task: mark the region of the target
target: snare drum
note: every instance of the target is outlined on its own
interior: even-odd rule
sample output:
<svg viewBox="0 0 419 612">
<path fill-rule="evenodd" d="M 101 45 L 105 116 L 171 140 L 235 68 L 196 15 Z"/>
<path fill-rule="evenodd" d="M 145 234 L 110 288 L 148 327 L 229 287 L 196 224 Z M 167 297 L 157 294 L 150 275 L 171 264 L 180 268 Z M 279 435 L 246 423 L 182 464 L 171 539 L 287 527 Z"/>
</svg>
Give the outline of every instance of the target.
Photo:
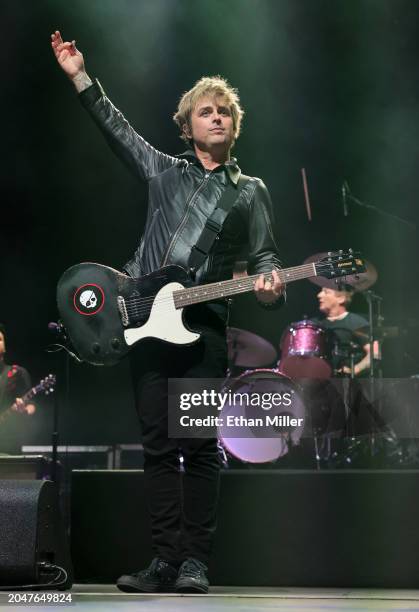
<svg viewBox="0 0 419 612">
<path fill-rule="evenodd" d="M 225 404 L 220 414 L 222 425 L 218 427 L 218 436 L 223 448 L 233 457 L 242 461 L 254 464 L 272 462 L 285 455 L 290 447 L 298 444 L 303 432 L 304 426 L 305 410 L 298 386 L 276 370 L 266 369 L 257 369 L 247 371 L 237 378 L 228 380 L 224 388 L 224 392 L 229 392 L 230 401 Z M 228 426 L 227 417 L 236 417 L 241 421 L 251 422 L 251 419 L 262 418 L 268 415 L 274 420 L 278 417 L 276 423 L 262 428 L 250 425 L 234 426 Z M 246 398 L 265 398 L 270 397 L 273 404 L 273 393 L 279 405 L 274 405 L 268 410 L 255 405 L 247 405 Z M 290 419 L 303 419 L 300 426 L 289 426 Z"/>
<path fill-rule="evenodd" d="M 327 331 L 310 320 L 303 320 L 291 324 L 285 331 L 282 336 L 280 344 L 281 352 L 281 359 L 278 365 L 280 371 L 287 376 L 293 379 L 304 378 L 316 378 L 321 379 L 330 378 L 332 374 L 332 367 L 329 361 L 329 344 Z"/>
</svg>

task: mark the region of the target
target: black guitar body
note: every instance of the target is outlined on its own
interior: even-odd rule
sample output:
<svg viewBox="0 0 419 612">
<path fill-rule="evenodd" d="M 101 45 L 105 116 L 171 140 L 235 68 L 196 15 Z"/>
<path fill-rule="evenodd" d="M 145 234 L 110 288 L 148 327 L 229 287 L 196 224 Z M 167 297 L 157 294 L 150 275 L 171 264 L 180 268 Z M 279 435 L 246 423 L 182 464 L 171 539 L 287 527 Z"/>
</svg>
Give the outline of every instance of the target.
<svg viewBox="0 0 419 612">
<path fill-rule="evenodd" d="M 188 284 L 187 272 L 179 266 L 168 266 L 138 279 L 134 279 L 114 269 L 95 263 L 83 263 L 74 266 L 65 271 L 57 285 L 57 304 L 61 319 L 73 345 L 83 360 L 96 365 L 114 365 L 132 348 L 126 343 L 124 332 L 125 328 L 142 326 L 148 319 L 154 298 L 160 289 L 172 282 L 180 283 L 184 286 Z"/>
</svg>

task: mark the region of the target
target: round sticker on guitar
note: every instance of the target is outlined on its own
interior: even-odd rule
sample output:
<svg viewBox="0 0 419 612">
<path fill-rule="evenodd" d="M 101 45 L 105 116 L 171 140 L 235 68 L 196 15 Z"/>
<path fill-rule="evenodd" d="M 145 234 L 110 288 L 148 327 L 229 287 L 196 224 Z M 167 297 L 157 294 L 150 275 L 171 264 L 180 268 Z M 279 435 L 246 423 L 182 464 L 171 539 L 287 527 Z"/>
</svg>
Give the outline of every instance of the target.
<svg viewBox="0 0 419 612">
<path fill-rule="evenodd" d="M 99 285 L 91 283 L 80 286 L 75 292 L 73 300 L 75 309 L 81 314 L 84 315 L 89 316 L 97 314 L 103 307 L 105 300 L 104 291 Z"/>
</svg>

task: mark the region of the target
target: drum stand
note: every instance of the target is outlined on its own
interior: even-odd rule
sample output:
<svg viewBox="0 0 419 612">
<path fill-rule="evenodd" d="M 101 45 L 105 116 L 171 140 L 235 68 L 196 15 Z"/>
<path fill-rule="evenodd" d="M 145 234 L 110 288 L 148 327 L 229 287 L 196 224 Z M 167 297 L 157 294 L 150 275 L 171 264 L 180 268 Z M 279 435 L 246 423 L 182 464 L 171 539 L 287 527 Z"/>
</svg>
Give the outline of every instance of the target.
<svg viewBox="0 0 419 612">
<path fill-rule="evenodd" d="M 378 369 L 374 361 L 374 328 L 373 323 L 374 319 L 373 314 L 374 303 L 376 304 L 377 312 L 377 327 L 382 326 L 381 307 L 382 298 L 370 290 L 360 292 L 364 297 L 368 303 L 369 317 L 369 326 L 370 364 L 370 405 L 369 409 L 375 426 L 382 428 L 371 432 L 370 438 L 371 450 L 373 456 L 375 452 L 375 434 L 379 431 L 383 432 L 391 438 L 393 442 L 397 439 L 395 434 L 389 426 L 385 424 L 381 416 L 380 407 L 374 416 L 374 403 L 376 400 L 376 386 L 375 376 L 377 371 L 379 380 L 382 378 L 381 359 L 381 355 L 378 351 Z M 345 196 L 350 204 L 373 213 L 396 223 L 399 228 L 404 227 L 405 230 L 416 231 L 416 226 L 409 221 L 397 215 L 384 211 L 376 206 L 370 204 L 359 199 L 353 195 L 346 184 L 345 189 L 347 192 Z M 348 212 L 350 209 L 345 208 L 345 216 L 348 217 Z M 354 373 L 352 368 L 352 378 Z"/>
<path fill-rule="evenodd" d="M 368 424 L 371 430 L 366 434 L 369 450 L 368 456 L 372 459 L 378 455 L 380 449 L 377 445 L 377 439 L 383 438 L 394 446 L 397 441 L 397 437 L 391 428 L 382 417 L 379 394 L 382 389 L 382 376 L 381 353 L 379 340 L 375 339 L 376 334 L 373 321 L 377 321 L 377 329 L 382 326 L 381 306 L 382 298 L 370 290 L 361 293 L 367 302 L 369 315 L 368 336 L 370 351 L 370 367 L 368 381 L 368 387 L 369 393 L 361 395 L 366 399 L 358 406 L 358 411 L 363 411 L 368 418 Z M 356 449 L 362 450 L 361 440 L 357 440 L 357 436 L 351 418 L 354 414 L 356 399 L 356 393 L 362 392 L 362 385 L 361 381 L 355 382 L 355 354 L 354 349 L 356 345 L 352 345 L 350 356 L 350 374 L 343 383 L 343 393 L 345 409 L 347 417 L 347 437 L 350 443 L 345 459 L 345 463 L 352 463 Z M 400 462 L 400 449 L 395 450 Z"/>
<path fill-rule="evenodd" d="M 313 438 L 315 454 L 316 465 L 316 469 L 319 470 L 322 468 L 321 461 L 329 461 L 332 457 L 331 434 L 329 433 L 322 434 L 321 438 L 317 435 L 318 434 L 313 432 Z M 319 439 L 323 439 L 322 440 L 322 450 L 321 448 L 322 455 L 320 455 L 319 444 Z"/>
<path fill-rule="evenodd" d="M 378 332 L 382 326 L 383 320 L 381 312 L 382 297 L 370 290 L 361 292 L 368 304 L 369 322 L 370 370 L 369 373 L 370 406 L 369 408 L 372 419 L 376 428 L 372 430 L 370 440 L 372 457 L 376 454 L 376 433 L 385 434 L 386 439 L 394 444 L 397 440 L 397 436 L 388 424 L 383 420 L 381 403 L 377 394 L 377 384 L 382 391 L 382 380 L 383 376 L 381 354 L 380 337 L 375 339 L 374 319 L 377 321 L 377 326 Z M 374 314 L 374 306 L 376 311 Z M 373 405 L 377 405 L 376 409 Z"/>
</svg>

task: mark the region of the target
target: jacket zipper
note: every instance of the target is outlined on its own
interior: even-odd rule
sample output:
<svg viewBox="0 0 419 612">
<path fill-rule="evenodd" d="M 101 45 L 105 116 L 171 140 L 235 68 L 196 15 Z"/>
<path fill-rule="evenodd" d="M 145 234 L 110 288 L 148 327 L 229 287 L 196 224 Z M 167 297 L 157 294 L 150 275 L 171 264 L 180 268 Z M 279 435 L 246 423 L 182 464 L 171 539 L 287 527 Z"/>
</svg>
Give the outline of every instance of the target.
<svg viewBox="0 0 419 612">
<path fill-rule="evenodd" d="M 204 176 L 200 184 L 196 189 L 191 195 L 187 203 L 186 210 L 184 215 L 169 245 L 163 258 L 161 263 L 161 267 L 165 266 L 170 255 L 173 247 L 179 234 L 182 230 L 185 224 L 193 204 L 195 198 L 199 192 L 208 181 L 208 180 L 212 172 L 207 172 Z"/>
</svg>

